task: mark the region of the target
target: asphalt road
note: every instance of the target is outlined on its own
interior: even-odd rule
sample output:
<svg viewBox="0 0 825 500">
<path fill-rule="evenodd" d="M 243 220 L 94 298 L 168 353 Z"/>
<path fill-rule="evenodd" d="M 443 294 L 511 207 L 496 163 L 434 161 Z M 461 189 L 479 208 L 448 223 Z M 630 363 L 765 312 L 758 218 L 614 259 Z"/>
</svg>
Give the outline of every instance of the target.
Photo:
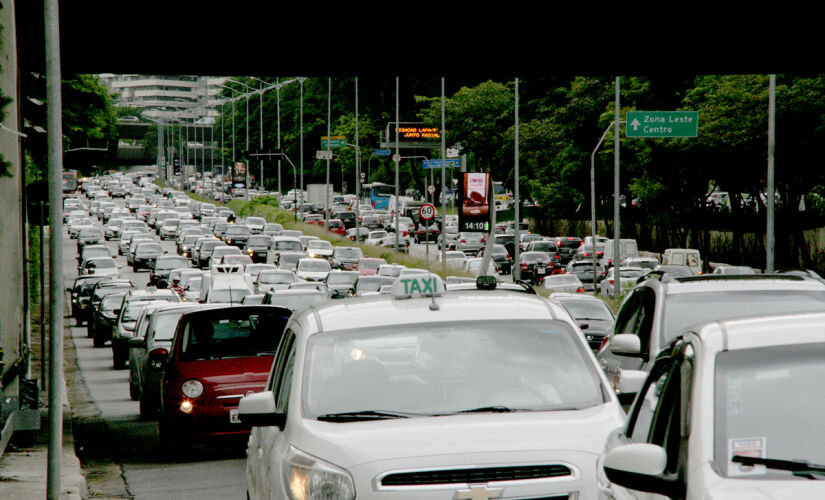
<svg viewBox="0 0 825 500">
<path fill-rule="evenodd" d="M 219 441 L 194 447 L 181 458 L 173 459 L 162 454 L 158 442 L 157 422 L 140 420 L 138 403 L 129 398 L 128 370 L 113 369 L 111 347 L 94 348 L 85 326 L 78 327 L 73 319 L 66 319 L 74 347 L 66 356 L 67 381 L 74 420 L 76 446 L 87 480 L 90 498 L 127 498 L 154 500 L 196 498 L 200 500 L 216 499 L 245 498 L 245 443 Z M 65 286 L 69 288 L 77 274 L 76 242 L 64 234 L 63 261 Z M 138 287 L 146 288 L 149 278 L 148 271 L 133 272 L 122 257 L 118 256 L 117 263 L 122 264 L 121 277 L 131 279 Z M 174 253 L 174 241 L 163 242 L 164 249 Z M 113 256 L 117 255 L 116 242 L 107 242 Z"/>
</svg>

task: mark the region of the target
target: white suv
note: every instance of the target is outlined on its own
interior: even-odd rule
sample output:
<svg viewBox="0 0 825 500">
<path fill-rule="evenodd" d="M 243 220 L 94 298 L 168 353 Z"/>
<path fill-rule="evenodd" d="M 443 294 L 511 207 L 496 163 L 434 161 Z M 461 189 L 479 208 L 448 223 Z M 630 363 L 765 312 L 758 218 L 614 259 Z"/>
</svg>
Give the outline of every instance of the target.
<svg viewBox="0 0 825 500">
<path fill-rule="evenodd" d="M 596 357 L 615 389 L 619 390 L 620 378 L 634 376 L 630 373 L 622 375 L 623 371 L 637 371 L 636 378 L 649 371 L 659 352 L 683 329 L 695 323 L 765 314 L 778 314 L 807 311 L 825 310 L 825 284 L 811 279 L 784 275 L 760 275 L 738 276 L 713 275 L 668 278 L 666 274 L 662 281 L 648 278 L 636 286 L 626 298 L 618 311 L 612 334 L 606 338 Z M 629 404 L 634 394 L 619 394 L 624 403 Z"/>
<path fill-rule="evenodd" d="M 825 478 L 825 450 L 819 445 L 825 420 L 825 405 L 812 403 L 822 391 L 821 387 L 825 372 L 825 313 L 790 314 L 711 322 L 683 330 L 664 348 L 643 384 L 629 414 L 627 425 L 609 436 L 599 469 L 600 498 L 620 499 L 662 497 L 714 500 L 748 498 L 794 499 L 823 497 L 822 483 L 815 480 Z"/>
</svg>

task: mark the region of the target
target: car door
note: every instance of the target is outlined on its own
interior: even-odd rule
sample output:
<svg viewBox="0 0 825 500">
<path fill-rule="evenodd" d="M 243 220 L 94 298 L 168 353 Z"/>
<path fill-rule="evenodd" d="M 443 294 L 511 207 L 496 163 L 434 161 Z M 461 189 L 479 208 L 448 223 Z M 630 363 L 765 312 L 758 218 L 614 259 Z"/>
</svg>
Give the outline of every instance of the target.
<svg viewBox="0 0 825 500">
<path fill-rule="evenodd" d="M 650 287 L 639 287 L 632 290 L 621 306 L 618 312 L 611 337 L 620 334 L 633 334 L 638 336 L 640 340 L 640 354 L 636 356 L 620 356 L 612 353 L 609 347 L 600 350 L 597 356 L 601 366 L 612 383 L 617 384 L 621 369 L 638 370 L 643 368 L 650 356 L 652 330 L 654 325 L 655 301 L 656 297 L 655 293 Z"/>
<path fill-rule="evenodd" d="M 664 448 L 667 455 L 667 462 L 662 477 L 670 484 L 671 490 L 667 496 L 659 494 L 628 489 L 615 484 L 611 485 L 612 493 L 617 500 L 626 499 L 636 499 L 645 500 L 674 498 L 679 499 L 685 497 L 687 480 L 688 440 L 690 433 L 690 414 L 694 368 L 694 347 L 686 341 L 676 341 L 672 356 L 661 357 L 653 367 L 630 411 L 627 425 L 624 430 L 617 431 L 608 438 L 607 449 L 629 443 L 644 443 L 655 444 Z"/>
<path fill-rule="evenodd" d="M 288 443 L 284 443 L 284 430 L 274 426 L 268 427 L 253 427 L 249 437 L 248 474 L 252 484 L 251 499 L 267 499 L 279 497 L 280 488 L 280 469 L 278 461 Z M 294 331 L 288 327 L 283 335 L 273 366 L 273 371 L 268 381 L 267 390 L 272 392 L 276 400 L 276 411 L 286 413 L 288 409 L 288 400 L 290 392 L 294 367 L 296 348 Z"/>
</svg>

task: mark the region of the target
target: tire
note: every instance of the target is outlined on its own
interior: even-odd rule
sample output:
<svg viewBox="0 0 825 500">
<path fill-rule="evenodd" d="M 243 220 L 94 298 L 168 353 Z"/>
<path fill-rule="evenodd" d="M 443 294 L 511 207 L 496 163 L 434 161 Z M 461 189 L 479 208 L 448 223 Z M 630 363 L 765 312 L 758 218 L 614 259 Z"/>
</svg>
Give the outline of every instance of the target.
<svg viewBox="0 0 825 500">
<path fill-rule="evenodd" d="M 139 397 L 139 403 L 140 417 L 145 420 L 152 420 L 158 418 L 158 410 L 157 406 L 151 403 L 143 397 Z"/>
<path fill-rule="evenodd" d="M 124 355 L 121 350 L 116 347 L 113 341 L 113 367 L 116 369 L 126 369 L 126 360 Z"/>
<path fill-rule="evenodd" d="M 102 334 L 98 334 L 96 331 L 93 337 L 93 346 L 96 348 L 104 347 L 105 345 L 105 339 L 103 339 Z"/>
<path fill-rule="evenodd" d="M 176 458 L 182 455 L 189 440 L 183 435 L 182 430 L 177 428 L 170 422 L 168 417 L 164 413 L 160 413 L 158 425 L 159 445 L 165 456 Z"/>
</svg>

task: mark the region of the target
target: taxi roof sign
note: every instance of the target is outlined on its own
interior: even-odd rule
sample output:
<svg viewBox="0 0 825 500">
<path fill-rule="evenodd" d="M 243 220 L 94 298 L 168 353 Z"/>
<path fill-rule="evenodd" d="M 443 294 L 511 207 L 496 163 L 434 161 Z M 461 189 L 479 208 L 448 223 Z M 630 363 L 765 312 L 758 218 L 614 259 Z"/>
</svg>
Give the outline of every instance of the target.
<svg viewBox="0 0 825 500">
<path fill-rule="evenodd" d="M 483 290 L 491 289 L 495 289 L 497 284 L 497 280 L 496 280 L 495 276 L 481 275 L 476 278 L 476 284 L 478 289 L 485 289 Z"/>
<path fill-rule="evenodd" d="M 445 291 L 445 287 L 442 279 L 437 274 L 422 274 L 410 275 L 403 278 L 397 279 L 392 288 L 392 294 L 393 298 L 433 297 L 442 295 Z"/>
</svg>

